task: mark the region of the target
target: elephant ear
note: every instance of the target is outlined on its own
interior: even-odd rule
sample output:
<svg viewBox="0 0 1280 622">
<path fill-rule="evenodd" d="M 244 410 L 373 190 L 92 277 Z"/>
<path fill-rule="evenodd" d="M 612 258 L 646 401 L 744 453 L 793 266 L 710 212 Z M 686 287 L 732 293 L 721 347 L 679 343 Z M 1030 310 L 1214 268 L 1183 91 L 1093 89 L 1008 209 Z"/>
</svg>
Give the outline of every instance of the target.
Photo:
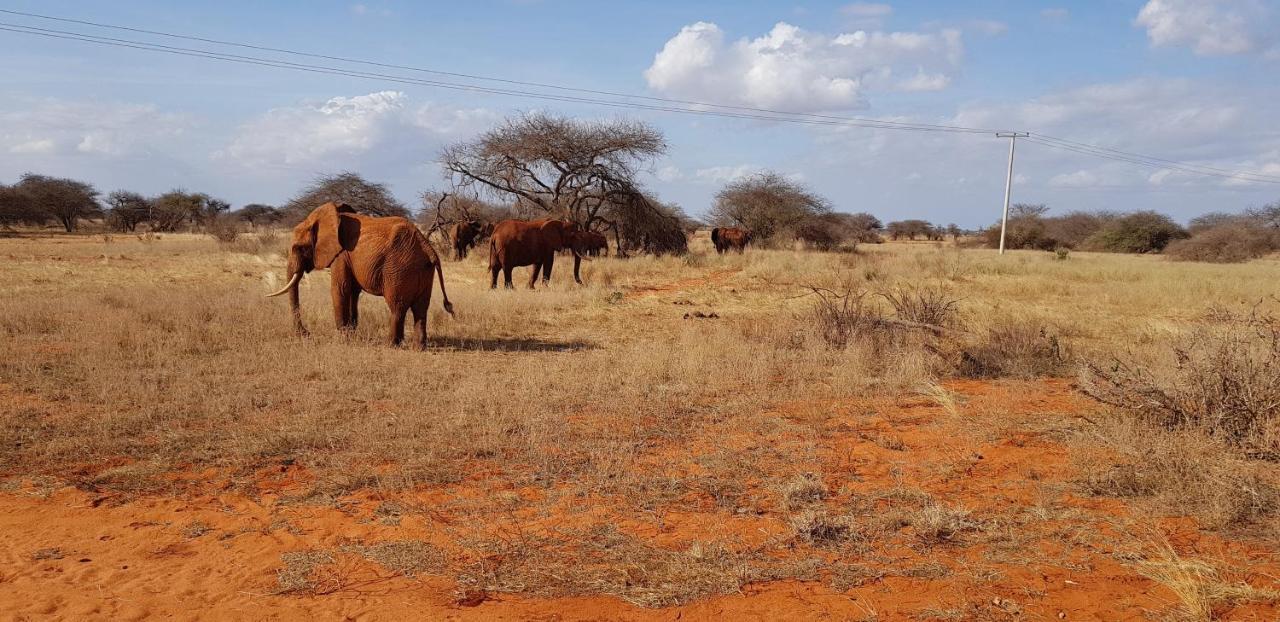
<svg viewBox="0 0 1280 622">
<path fill-rule="evenodd" d="M 355 213 L 355 209 L 345 203 L 339 204 L 327 203 L 314 211 L 308 219 L 311 224 L 315 241 L 315 252 L 314 265 L 315 269 L 327 268 L 343 250 L 351 250 L 354 246 L 359 234 L 359 222 L 354 219 L 343 219 L 340 214 Z"/>
</svg>

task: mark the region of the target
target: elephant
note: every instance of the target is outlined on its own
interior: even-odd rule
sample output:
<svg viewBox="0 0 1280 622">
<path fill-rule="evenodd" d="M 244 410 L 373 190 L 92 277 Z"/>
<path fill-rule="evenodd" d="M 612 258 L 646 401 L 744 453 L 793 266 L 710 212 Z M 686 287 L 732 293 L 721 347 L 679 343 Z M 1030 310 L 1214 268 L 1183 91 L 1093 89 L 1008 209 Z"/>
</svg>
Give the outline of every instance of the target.
<svg viewBox="0 0 1280 622">
<path fill-rule="evenodd" d="M 482 240 L 492 235 L 494 225 L 476 220 L 469 220 L 456 223 L 448 231 L 455 251 L 455 260 L 463 260 L 468 254 L 469 249 L 475 246 Z"/>
<path fill-rule="evenodd" d="M 546 219 L 537 221 L 505 220 L 495 225 L 490 240 L 490 255 L 491 289 L 497 288 L 498 273 L 503 271 L 505 288 L 512 288 L 512 268 L 523 266 L 533 266 L 528 287 L 533 290 L 540 273 L 544 284 L 549 284 L 556 252 L 570 249 L 574 258 L 574 281 L 581 285 L 580 273 L 582 232 L 577 224 L 559 220 Z"/>
<path fill-rule="evenodd" d="M 731 249 L 736 249 L 739 254 L 743 253 L 745 248 L 752 241 L 752 235 L 750 231 L 739 228 L 714 228 L 711 234 L 711 238 L 718 254 L 722 254 Z"/>
<path fill-rule="evenodd" d="M 608 251 L 608 244 L 607 237 L 601 233 L 590 231 L 584 231 L 578 236 L 582 243 L 578 251 L 582 254 L 592 256 L 598 256 L 602 253 L 607 255 Z"/>
<path fill-rule="evenodd" d="M 434 277 L 439 278 L 444 310 L 453 316 L 454 310 L 446 292 L 440 257 L 425 235 L 410 221 L 401 217 L 376 217 L 359 214 L 347 204 L 326 203 L 313 211 L 294 228 L 287 263 L 288 284 L 268 297 L 278 296 L 288 292 L 295 332 L 304 336 L 309 334 L 302 321 L 299 305 L 299 283 L 305 274 L 317 269 L 329 268 L 331 272 L 331 292 L 335 322 L 340 330 L 353 330 L 358 322 L 358 299 L 362 292 L 384 297 L 391 313 L 390 345 L 397 346 L 403 341 L 406 313 L 412 310 L 415 332 L 415 346 L 424 350 L 427 345 L 427 318 Z"/>
</svg>

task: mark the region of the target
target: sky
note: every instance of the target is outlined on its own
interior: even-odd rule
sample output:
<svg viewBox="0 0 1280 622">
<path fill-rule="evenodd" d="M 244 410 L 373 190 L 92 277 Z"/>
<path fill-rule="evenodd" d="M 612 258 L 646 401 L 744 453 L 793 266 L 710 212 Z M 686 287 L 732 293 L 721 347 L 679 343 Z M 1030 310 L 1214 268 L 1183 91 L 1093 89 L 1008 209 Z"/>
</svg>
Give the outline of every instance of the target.
<svg viewBox="0 0 1280 622">
<path fill-rule="evenodd" d="M 613 2 L 558 0 L 171 3 L 156 1 L 79 2 L 0 0 L 3 9 L 428 69 L 674 99 L 837 116 L 1032 132 L 1222 170 L 1280 175 L 1280 8 L 1273 0 L 1156 0 L 913 2 Z M 585 119 L 631 118 L 646 121 L 665 132 L 670 149 L 640 174 L 646 189 L 697 217 L 707 212 L 723 184 L 766 169 L 785 174 L 827 197 L 839 212 L 871 212 L 886 221 L 913 217 L 977 228 L 998 219 L 1004 193 L 1009 140 L 986 134 L 902 131 L 850 126 L 806 125 L 614 108 L 454 90 L 391 80 L 309 73 L 0 31 L 0 183 L 12 183 L 26 171 L 90 180 L 102 193 L 124 188 L 153 195 L 174 188 L 206 192 L 234 203 L 282 203 L 318 174 L 350 170 L 387 184 L 404 203 L 417 208 L 419 192 L 448 187 L 437 159 L 442 146 L 474 137 L 511 115 L 540 110 Z M 1019 140 L 1012 201 L 1046 204 L 1057 214 L 1075 210 L 1159 210 L 1182 221 L 1208 211 L 1237 211 L 1280 200 L 1280 184 L 1200 175 L 1104 159 Z M 0 13 L 0 28 L 22 25 L 428 79 L 466 80 L 234 48 Z"/>
</svg>

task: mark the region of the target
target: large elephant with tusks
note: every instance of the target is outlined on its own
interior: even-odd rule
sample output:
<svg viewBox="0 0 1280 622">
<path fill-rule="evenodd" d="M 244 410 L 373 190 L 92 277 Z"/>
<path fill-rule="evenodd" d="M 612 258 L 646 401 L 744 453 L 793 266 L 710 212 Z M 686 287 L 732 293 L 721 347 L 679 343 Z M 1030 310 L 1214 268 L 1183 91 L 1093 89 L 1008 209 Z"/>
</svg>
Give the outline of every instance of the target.
<svg viewBox="0 0 1280 622">
<path fill-rule="evenodd" d="M 375 217 L 359 214 L 347 204 L 325 203 L 294 228 L 287 263 L 288 284 L 269 297 L 288 293 L 295 330 L 302 335 L 308 334 L 301 318 L 299 299 L 299 284 L 304 274 L 329 267 L 331 273 L 331 292 L 335 322 L 340 330 L 354 329 L 358 322 L 358 299 L 362 292 L 384 297 L 391 313 L 389 344 L 398 346 L 403 339 L 406 314 L 412 312 L 416 332 L 415 346 L 426 349 L 427 343 L 427 316 L 435 277 L 439 277 L 444 309 L 452 315 L 453 307 L 447 296 L 440 258 L 424 234 L 409 220 L 399 217 Z"/>
</svg>

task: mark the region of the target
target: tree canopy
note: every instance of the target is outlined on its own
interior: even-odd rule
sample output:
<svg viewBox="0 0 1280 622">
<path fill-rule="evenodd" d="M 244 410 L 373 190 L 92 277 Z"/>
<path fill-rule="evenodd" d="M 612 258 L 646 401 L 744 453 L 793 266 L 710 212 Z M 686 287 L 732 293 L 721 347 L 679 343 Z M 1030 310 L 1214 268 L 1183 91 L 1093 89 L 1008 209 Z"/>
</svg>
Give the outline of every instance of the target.
<svg viewBox="0 0 1280 622">
<path fill-rule="evenodd" d="M 409 210 L 395 198 L 385 184 L 368 181 L 357 173 L 347 171 L 334 174 L 319 175 L 281 208 L 283 214 L 282 221 L 290 225 L 301 221 L 314 209 L 328 202 L 345 203 L 362 213 L 378 216 L 410 216 Z"/>
</svg>

